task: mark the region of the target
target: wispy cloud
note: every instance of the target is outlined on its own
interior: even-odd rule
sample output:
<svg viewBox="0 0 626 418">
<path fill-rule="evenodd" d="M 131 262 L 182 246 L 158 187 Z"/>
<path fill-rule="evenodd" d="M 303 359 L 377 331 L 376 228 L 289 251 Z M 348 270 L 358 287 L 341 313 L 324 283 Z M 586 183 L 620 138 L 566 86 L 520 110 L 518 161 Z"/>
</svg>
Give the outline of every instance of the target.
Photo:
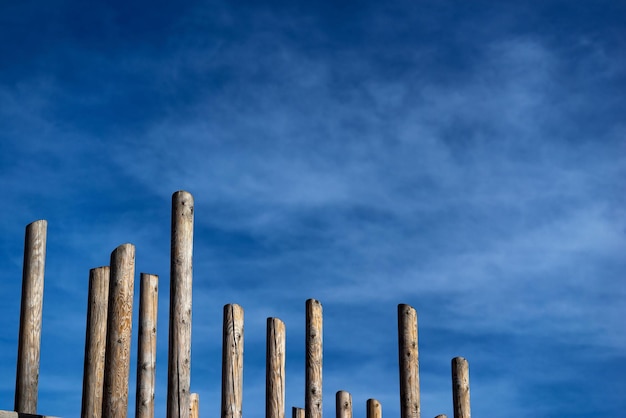
<svg viewBox="0 0 626 418">
<path fill-rule="evenodd" d="M 170 194 L 177 189 L 191 190 L 196 200 L 196 226 L 194 296 L 194 384 L 213 411 L 217 410 L 221 305 L 235 301 L 246 308 L 246 415 L 260 416 L 264 384 L 262 358 L 265 316 L 279 316 L 288 323 L 290 401 L 301 399 L 304 299 L 319 297 L 326 307 L 326 414 L 332 414 L 334 390 L 346 388 L 360 400 L 380 396 L 385 413 L 396 413 L 395 303 L 413 303 L 420 313 L 424 415 L 449 412 L 449 358 L 462 354 L 472 362 L 474 414 L 521 416 L 524 402 L 545 403 L 538 415 L 551 416 L 578 392 L 556 390 L 567 379 L 577 379 L 573 363 L 610 372 L 608 364 L 625 350 L 626 341 L 619 332 L 626 288 L 622 279 L 626 242 L 621 178 L 625 175 L 623 100 L 607 91 L 619 85 L 625 68 L 603 37 L 581 36 L 569 44 L 538 33 L 509 30 L 510 17 L 490 24 L 465 9 L 458 29 L 445 30 L 401 4 L 376 14 L 364 7 L 340 34 L 329 11 L 308 9 L 280 13 L 254 7 L 242 13 L 222 4 L 180 12 L 161 34 L 149 31 L 121 47 L 91 38 L 70 42 L 39 56 L 50 71 L 28 71 L 17 83 L 0 83 L 0 119 L 3 123 L 0 188 L 18 204 L 17 214 L 0 221 L 3 234 L 18 243 L 3 245 L 3 275 L 19 278 L 22 226 L 38 217 L 50 219 L 45 339 L 67 343 L 66 353 L 47 354 L 42 381 L 80 367 L 88 269 L 106 263 L 113 247 L 129 240 L 137 245 L 137 270 L 161 275 L 160 324 L 166 324 Z M 93 16 L 94 30 L 122 37 L 124 14 L 103 6 Z M 454 10 L 428 4 L 428 17 L 447 20 Z M 164 365 L 167 348 L 166 326 L 159 327 L 159 355 Z M 76 411 L 44 399 L 53 414 L 73 415 Z M 19 294 L 19 285 L 2 280 L 3 293 Z M 55 390 L 80 384 L 78 373 Z M 508 356 L 515 356 L 514 371 L 506 370 Z M 598 397 L 591 406 L 599 408 L 608 398 Z M 165 373 L 160 373 L 159 394 L 164 391 Z M 16 315 L 1 323 L 9 328 Z M 423 23 L 413 33 L 414 19 Z"/>
</svg>

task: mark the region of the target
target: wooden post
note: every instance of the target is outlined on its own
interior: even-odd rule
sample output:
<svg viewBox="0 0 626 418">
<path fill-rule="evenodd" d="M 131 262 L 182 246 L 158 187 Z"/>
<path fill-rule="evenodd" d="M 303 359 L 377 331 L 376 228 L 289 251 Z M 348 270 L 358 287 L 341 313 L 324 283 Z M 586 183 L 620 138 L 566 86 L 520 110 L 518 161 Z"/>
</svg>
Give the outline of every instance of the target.
<svg viewBox="0 0 626 418">
<path fill-rule="evenodd" d="M 369 418 L 382 418 L 382 407 L 379 401 L 375 399 L 368 399 L 366 405 L 366 417 Z"/>
<path fill-rule="evenodd" d="M 323 327 L 322 306 L 320 302 L 314 299 L 310 299 L 306 301 L 306 352 L 305 395 L 305 418 L 322 418 L 322 367 L 323 345 Z"/>
<path fill-rule="evenodd" d="M 242 418 L 243 364 L 244 320 L 244 313 L 242 308 L 236 304 L 226 304 L 224 308 L 222 362 L 222 388 L 221 411 L 221 418 Z"/>
<path fill-rule="evenodd" d="M 130 352 L 132 328 L 132 318 L 134 285 L 135 247 L 131 244 L 123 244 L 116 248 L 111 255 L 107 327 L 107 334 L 102 414 L 104 418 L 122 418 L 127 416 L 128 406 L 128 392 L 130 361 Z"/>
<path fill-rule="evenodd" d="M 169 327 L 167 413 L 167 418 L 189 418 L 190 391 L 191 343 L 192 293 L 192 263 L 193 241 L 194 203 L 192 195 L 184 191 L 178 191 L 172 195 L 171 246 Z"/>
<path fill-rule="evenodd" d="M 352 418 L 353 413 L 352 404 L 352 397 L 350 393 L 346 391 L 337 391 L 336 394 L 336 418 Z"/>
<path fill-rule="evenodd" d="M 135 418 L 154 418 L 154 413 L 155 377 L 156 371 L 156 332 L 158 301 L 158 276 L 141 272 L 140 279 L 139 324 L 137 367 L 136 398 Z"/>
<path fill-rule="evenodd" d="M 417 314 L 415 309 L 408 305 L 401 303 L 398 307 L 398 325 L 399 347 L 400 390 L 401 410 L 401 418 L 420 418 L 420 397 L 419 374 L 418 342 Z"/>
<path fill-rule="evenodd" d="M 439 414 L 441 415 L 438 415 L 434 418 L 447 418 L 447 415 L 443 414 Z"/>
<path fill-rule="evenodd" d="M 190 396 L 190 410 L 189 417 L 192 418 L 199 418 L 199 395 L 196 393 L 191 393 Z"/>
<path fill-rule="evenodd" d="M 453 398 L 454 418 L 471 418 L 470 407 L 469 369 L 468 361 L 462 357 L 456 357 L 452 359 L 452 380 Z"/>
<path fill-rule="evenodd" d="M 279 318 L 267 318 L 267 325 L 266 350 L 266 418 L 285 418 L 285 346 L 286 336 L 284 323 Z"/>
<path fill-rule="evenodd" d="M 292 408 L 292 418 L 305 418 L 305 411 L 303 408 L 293 407 Z"/>
<path fill-rule="evenodd" d="M 84 367 L 83 386 L 81 412 L 81 418 L 100 418 L 102 414 L 103 391 L 106 347 L 108 301 L 110 274 L 110 269 L 107 265 L 90 270 L 89 277 L 88 303 L 87 312 Z"/>
<path fill-rule="evenodd" d="M 47 233 L 47 220 L 38 220 L 26 226 L 23 267 L 22 286 L 17 365 L 14 409 L 18 412 L 35 414 L 37 409 L 38 393 L 38 384 L 40 357 L 40 346 L 42 319 L 45 262 Z"/>
</svg>

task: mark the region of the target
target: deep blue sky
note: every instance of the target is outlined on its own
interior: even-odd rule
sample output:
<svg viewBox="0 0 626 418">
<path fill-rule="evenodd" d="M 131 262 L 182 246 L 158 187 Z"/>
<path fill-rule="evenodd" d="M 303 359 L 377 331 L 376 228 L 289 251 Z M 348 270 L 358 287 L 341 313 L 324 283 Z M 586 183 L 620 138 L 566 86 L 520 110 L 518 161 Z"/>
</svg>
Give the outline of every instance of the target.
<svg viewBox="0 0 626 418">
<path fill-rule="evenodd" d="M 320 299 L 325 311 L 324 415 L 334 417 L 334 393 L 341 389 L 353 393 L 355 414 L 364 416 L 366 398 L 379 398 L 386 416 L 398 416 L 396 305 L 407 302 L 419 311 L 423 418 L 451 412 L 450 358 L 461 354 L 470 361 L 472 410 L 475 417 L 620 417 L 626 409 L 626 340 L 623 322 L 626 312 L 626 200 L 624 196 L 626 129 L 626 3 L 615 1 L 491 1 L 287 2 L 43 1 L 0 1 L 0 190 L 4 210 L 0 222 L 0 409 L 12 409 L 13 399 L 24 227 L 38 218 L 49 221 L 40 382 L 39 412 L 69 418 L 80 413 L 88 271 L 109 262 L 110 251 L 126 241 L 137 245 L 137 271 L 160 275 L 157 417 L 165 416 L 170 209 L 172 193 L 183 188 L 196 196 L 195 227 L 192 389 L 200 394 L 202 416 L 218 416 L 222 305 L 235 301 L 246 309 L 244 416 L 252 418 L 263 416 L 265 317 L 276 316 L 287 322 L 287 406 L 302 406 L 304 393 L 304 304 L 307 297 Z"/>
</svg>

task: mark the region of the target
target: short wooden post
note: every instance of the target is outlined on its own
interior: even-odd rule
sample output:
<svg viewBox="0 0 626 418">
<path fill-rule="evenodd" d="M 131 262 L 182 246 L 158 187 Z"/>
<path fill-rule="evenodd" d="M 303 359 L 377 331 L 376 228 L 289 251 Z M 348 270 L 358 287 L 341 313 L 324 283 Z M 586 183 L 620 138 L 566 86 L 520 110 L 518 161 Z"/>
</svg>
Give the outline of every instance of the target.
<svg viewBox="0 0 626 418">
<path fill-rule="evenodd" d="M 244 320 L 244 311 L 238 304 L 226 304 L 224 308 L 222 359 L 222 388 L 221 411 L 221 418 L 241 418 L 242 414 L 243 367 Z"/>
<path fill-rule="evenodd" d="M 292 408 L 292 418 L 305 418 L 305 411 L 303 408 L 293 407 Z"/>
<path fill-rule="evenodd" d="M 35 414 L 37 409 L 39 368 L 40 360 L 40 347 L 42 320 L 43 298 L 47 232 L 47 220 L 38 220 L 26 226 L 23 267 L 22 286 L 17 365 L 14 409 L 18 412 Z"/>
<path fill-rule="evenodd" d="M 132 318 L 134 287 L 135 247 L 131 244 L 123 244 L 116 248 L 111 254 L 107 328 L 107 335 L 102 415 L 106 418 L 122 418 L 127 416 L 128 406 L 128 393 L 130 362 L 130 352 L 132 328 Z"/>
<path fill-rule="evenodd" d="M 401 418 L 420 418 L 420 395 L 419 374 L 418 341 L 417 314 L 415 309 L 408 305 L 401 303 L 398 307 L 398 319 L 400 386 L 401 414 Z"/>
<path fill-rule="evenodd" d="M 87 312 L 85 349 L 83 385 L 81 412 L 81 418 L 100 418 L 102 414 L 102 409 L 106 343 L 107 320 L 110 270 L 108 266 L 90 269 L 89 278 L 88 303 Z"/>
<path fill-rule="evenodd" d="M 178 191 L 172 195 L 170 294 L 169 328 L 168 367 L 167 418 L 189 418 L 189 408 L 191 353 L 192 286 L 193 223 L 194 219 L 194 200 L 190 193 L 183 191 Z"/>
<path fill-rule="evenodd" d="M 314 299 L 310 299 L 306 301 L 306 362 L 305 385 L 305 414 L 306 418 L 322 418 L 322 380 L 323 334 L 323 325 L 322 306 L 320 302 Z"/>
<path fill-rule="evenodd" d="M 452 359 L 452 380 L 453 398 L 454 418 L 471 418 L 470 407 L 469 369 L 468 361 L 462 357 L 456 357 Z"/>
<path fill-rule="evenodd" d="M 279 318 L 267 318 L 267 325 L 266 350 L 266 418 L 285 418 L 285 346 L 286 336 L 284 323 Z"/>
<path fill-rule="evenodd" d="M 337 391 L 336 394 L 336 418 L 352 418 L 353 413 L 352 402 L 352 397 L 350 393 L 346 391 Z"/>
<path fill-rule="evenodd" d="M 440 414 L 435 417 L 436 418 L 447 418 L 447 415 L 443 414 Z"/>
<path fill-rule="evenodd" d="M 156 364 L 156 333 L 158 302 L 158 276 L 141 272 L 140 279 L 139 324 L 137 367 L 136 398 L 135 418 L 154 418 L 154 407 Z"/>
<path fill-rule="evenodd" d="M 192 418 L 199 418 L 199 395 L 196 393 L 191 393 L 190 396 L 190 412 L 189 417 Z"/>
<path fill-rule="evenodd" d="M 379 401 L 375 399 L 368 399 L 366 405 L 366 417 L 369 418 L 382 418 L 382 407 Z"/>
</svg>

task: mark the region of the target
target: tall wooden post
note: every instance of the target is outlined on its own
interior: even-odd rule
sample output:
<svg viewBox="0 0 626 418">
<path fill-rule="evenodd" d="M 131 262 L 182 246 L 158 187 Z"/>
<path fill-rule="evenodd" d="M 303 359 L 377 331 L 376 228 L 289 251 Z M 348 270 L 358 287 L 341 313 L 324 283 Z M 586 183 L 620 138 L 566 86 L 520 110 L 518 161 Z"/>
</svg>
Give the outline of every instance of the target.
<svg viewBox="0 0 626 418">
<path fill-rule="evenodd" d="M 323 325 L 322 306 L 320 302 L 314 299 L 310 299 L 306 301 L 306 362 L 305 385 L 305 418 L 322 418 L 322 380 L 323 334 Z"/>
<path fill-rule="evenodd" d="M 192 195 L 184 191 L 177 191 L 172 198 L 171 248 L 169 329 L 167 413 L 167 418 L 189 418 L 190 392 L 192 297 L 192 263 L 193 241 L 194 203 Z"/>
<path fill-rule="evenodd" d="M 366 405 L 366 417 L 369 418 L 382 418 L 382 407 L 379 401 L 375 399 L 368 399 Z"/>
<path fill-rule="evenodd" d="M 154 418 L 154 407 L 156 364 L 156 333 L 158 302 L 158 276 L 141 272 L 140 279 L 139 324 L 137 367 L 136 398 L 135 418 Z"/>
<path fill-rule="evenodd" d="M 35 414 L 37 409 L 38 393 L 38 384 L 40 357 L 40 346 L 42 319 L 44 278 L 47 232 L 47 220 L 40 220 L 29 224 L 26 228 L 23 266 L 22 287 L 18 349 L 15 396 L 14 408 L 16 412 Z"/>
<path fill-rule="evenodd" d="M 452 380 L 453 398 L 454 418 L 471 418 L 470 407 L 469 369 L 468 361 L 462 357 L 456 357 L 452 359 Z"/>
<path fill-rule="evenodd" d="M 102 411 L 106 344 L 110 269 L 107 265 L 90 270 L 89 277 L 88 304 L 87 313 L 83 385 L 81 412 L 81 418 L 101 418 Z"/>
<path fill-rule="evenodd" d="M 303 408 L 293 407 L 292 408 L 292 418 L 305 418 L 305 411 Z"/>
<path fill-rule="evenodd" d="M 191 393 L 190 396 L 190 418 L 199 418 L 199 394 L 197 393 Z"/>
<path fill-rule="evenodd" d="M 221 410 L 221 418 L 242 418 L 243 367 L 244 316 L 243 308 L 236 304 L 226 304 L 224 308 L 222 359 L 222 387 Z"/>
<path fill-rule="evenodd" d="M 286 337 L 284 324 L 279 318 L 267 318 L 267 325 L 266 350 L 266 418 L 285 418 L 285 345 Z"/>
<path fill-rule="evenodd" d="M 107 335 L 102 415 L 106 418 L 122 418 L 127 416 L 128 406 L 128 392 L 130 361 L 130 352 L 132 328 L 132 318 L 134 287 L 135 247 L 131 244 L 123 244 L 116 248 L 111 255 L 107 327 Z"/>
<path fill-rule="evenodd" d="M 418 341 L 417 314 L 415 309 L 408 305 L 404 304 L 399 304 L 398 310 L 399 361 L 401 412 L 401 418 L 420 418 L 420 395 L 419 374 Z"/>
<path fill-rule="evenodd" d="M 336 394 L 336 418 L 352 418 L 353 414 L 352 401 L 352 397 L 350 393 L 346 391 L 337 391 Z"/>
</svg>

